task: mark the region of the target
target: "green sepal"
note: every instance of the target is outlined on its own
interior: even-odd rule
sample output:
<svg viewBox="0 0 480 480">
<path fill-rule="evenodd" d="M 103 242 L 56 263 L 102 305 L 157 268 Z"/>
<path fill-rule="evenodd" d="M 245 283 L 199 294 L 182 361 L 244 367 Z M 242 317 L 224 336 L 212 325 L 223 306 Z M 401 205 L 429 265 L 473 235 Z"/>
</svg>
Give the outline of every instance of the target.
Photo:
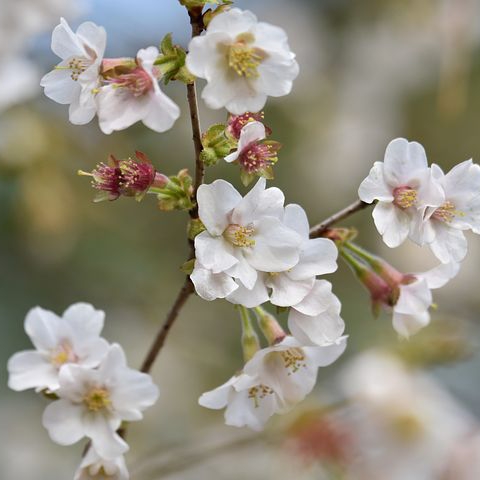
<svg viewBox="0 0 480 480">
<path fill-rule="evenodd" d="M 202 136 L 202 142 L 203 150 L 201 154 L 202 160 L 207 166 L 212 166 L 229 154 L 233 147 L 237 144 L 225 135 L 226 125 L 219 123 L 211 126 L 208 129 Z"/>
<path fill-rule="evenodd" d="M 195 205 L 192 199 L 193 189 L 192 185 L 193 181 L 187 170 L 183 169 L 175 176 L 170 176 L 168 184 L 163 188 L 156 188 L 155 190 L 158 200 L 158 208 L 163 211 L 182 210 L 191 210 Z"/>
<path fill-rule="evenodd" d="M 164 83 L 167 84 L 172 80 L 179 80 L 186 84 L 192 83 L 195 79 L 195 78 L 189 71 L 185 65 L 186 53 L 184 49 L 177 45 L 174 45 L 172 39 L 172 34 L 168 32 L 163 39 L 160 46 L 161 55 L 156 59 L 155 64 L 162 74 Z"/>
<path fill-rule="evenodd" d="M 195 259 L 193 258 L 183 263 L 180 268 L 182 272 L 186 274 L 187 275 L 191 275 L 192 271 L 193 272 L 195 264 Z"/>
</svg>

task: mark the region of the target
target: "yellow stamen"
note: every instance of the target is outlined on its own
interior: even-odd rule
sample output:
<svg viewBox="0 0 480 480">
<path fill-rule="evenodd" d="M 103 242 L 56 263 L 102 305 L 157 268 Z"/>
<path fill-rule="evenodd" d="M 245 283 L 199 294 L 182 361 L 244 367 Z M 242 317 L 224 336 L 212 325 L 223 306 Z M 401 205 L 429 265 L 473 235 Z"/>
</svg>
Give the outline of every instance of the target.
<svg viewBox="0 0 480 480">
<path fill-rule="evenodd" d="M 273 394 L 273 390 L 269 387 L 265 385 L 261 384 L 253 387 L 248 390 L 248 398 L 250 398 L 253 400 L 255 408 L 259 408 L 259 400 L 261 400 L 270 394 Z"/>
<path fill-rule="evenodd" d="M 291 368 L 291 372 L 288 373 L 289 375 L 298 371 L 302 367 L 306 367 L 305 359 L 305 355 L 301 348 L 291 348 L 280 353 L 284 362 L 284 366 L 287 370 Z"/>
<path fill-rule="evenodd" d="M 450 223 L 454 218 L 456 216 L 465 216 L 465 213 L 461 211 L 455 209 L 455 205 L 451 201 L 447 201 L 440 207 L 436 209 L 432 216 L 435 219 L 446 223 Z"/>
<path fill-rule="evenodd" d="M 406 209 L 411 207 L 415 205 L 417 201 L 417 192 L 415 189 L 407 188 L 398 188 L 394 193 L 394 204 L 398 207 L 402 209 Z"/>
<path fill-rule="evenodd" d="M 240 247 L 253 247 L 255 244 L 255 240 L 251 237 L 254 235 L 255 231 L 252 225 L 243 226 L 235 224 L 231 224 L 226 230 L 224 234 L 227 240 L 234 245 Z"/>
<path fill-rule="evenodd" d="M 239 76 L 243 76 L 249 78 L 255 78 L 259 76 L 258 67 L 266 57 L 266 52 L 256 47 L 250 45 L 255 41 L 255 37 L 249 33 L 245 33 L 237 36 L 235 43 L 229 46 L 228 51 L 228 61 L 229 67 L 233 69 Z"/>
<path fill-rule="evenodd" d="M 104 388 L 96 387 L 93 388 L 84 396 L 83 401 L 87 407 L 90 411 L 97 412 L 102 409 L 107 408 L 111 403 L 109 392 Z"/>
</svg>

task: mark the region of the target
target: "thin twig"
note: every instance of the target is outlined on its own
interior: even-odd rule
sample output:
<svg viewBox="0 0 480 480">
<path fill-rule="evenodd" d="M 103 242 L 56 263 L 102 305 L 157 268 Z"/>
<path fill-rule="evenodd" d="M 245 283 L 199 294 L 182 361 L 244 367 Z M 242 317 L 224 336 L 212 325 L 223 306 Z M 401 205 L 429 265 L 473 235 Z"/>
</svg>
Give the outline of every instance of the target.
<svg viewBox="0 0 480 480">
<path fill-rule="evenodd" d="M 194 289 L 189 277 L 186 277 L 184 284 L 178 294 L 163 324 L 157 334 L 143 362 L 140 370 L 145 373 L 147 373 L 151 370 L 152 366 L 163 346 L 169 332 L 181 309 L 186 302 L 189 296 L 193 293 Z"/>
<path fill-rule="evenodd" d="M 345 208 L 334 214 L 326 219 L 320 223 L 314 226 L 310 230 L 310 238 L 316 238 L 321 236 L 329 227 L 342 220 L 348 217 L 354 213 L 361 210 L 366 208 L 371 205 L 360 200 L 357 200 Z"/>
</svg>

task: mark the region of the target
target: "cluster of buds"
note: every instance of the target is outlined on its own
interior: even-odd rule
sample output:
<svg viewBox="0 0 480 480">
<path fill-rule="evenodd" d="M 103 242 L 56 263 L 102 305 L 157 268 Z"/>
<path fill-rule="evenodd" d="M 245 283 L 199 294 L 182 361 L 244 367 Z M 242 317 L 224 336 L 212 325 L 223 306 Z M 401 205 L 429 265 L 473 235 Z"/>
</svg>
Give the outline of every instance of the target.
<svg viewBox="0 0 480 480">
<path fill-rule="evenodd" d="M 92 172 L 78 171 L 79 175 L 92 177 L 92 187 L 98 191 L 93 201 L 98 202 L 109 200 L 115 200 L 121 196 L 134 197 L 138 201 L 142 200 L 147 193 L 157 194 L 160 210 L 187 209 L 193 208 L 192 197 L 193 191 L 191 178 L 186 170 L 181 170 L 178 175 L 169 177 L 157 171 L 146 154 L 136 151 L 134 160 L 131 158 L 120 160 L 110 155 L 107 162 L 98 164 Z"/>
</svg>

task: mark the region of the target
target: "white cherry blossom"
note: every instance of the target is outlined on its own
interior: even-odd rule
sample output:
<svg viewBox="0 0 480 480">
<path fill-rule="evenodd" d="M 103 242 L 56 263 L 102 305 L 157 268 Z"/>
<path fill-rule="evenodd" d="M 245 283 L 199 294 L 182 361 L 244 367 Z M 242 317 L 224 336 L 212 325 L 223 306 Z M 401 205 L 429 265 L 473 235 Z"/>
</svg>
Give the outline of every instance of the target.
<svg viewBox="0 0 480 480">
<path fill-rule="evenodd" d="M 129 476 L 124 457 L 120 456 L 110 460 L 102 459 L 94 449 L 95 448 L 90 447 L 87 452 L 77 470 L 74 477 L 74 480 L 128 480 Z"/>
<path fill-rule="evenodd" d="M 360 199 L 368 204 L 378 200 L 373 212 L 374 222 L 385 243 L 390 247 L 397 247 L 404 241 L 415 228 L 419 220 L 421 220 L 427 207 L 440 207 L 444 201 L 444 195 L 441 187 L 433 177 L 432 172 L 428 166 L 426 155 L 423 147 L 418 142 L 410 142 L 402 138 L 397 138 L 388 144 L 383 162 L 375 162 L 368 176 L 361 184 L 358 191 Z M 433 238 L 425 238 L 428 243 Z M 411 239 L 415 240 L 415 235 L 411 235 Z"/>
<path fill-rule="evenodd" d="M 230 378 L 227 382 L 213 390 L 202 394 L 199 400 L 199 404 L 204 407 L 212 409 L 221 409 L 225 408 L 225 421 L 226 425 L 238 427 L 242 427 L 246 426 L 256 431 L 262 430 L 269 418 L 279 410 L 279 405 L 276 393 L 268 386 L 258 383 L 258 379 L 242 373 Z"/>
<path fill-rule="evenodd" d="M 62 367 L 69 364 L 75 364 L 91 368 L 98 366 L 108 350 L 108 342 L 99 336 L 104 324 L 104 311 L 95 310 L 90 304 L 78 303 L 71 306 L 59 317 L 53 312 L 37 307 L 30 310 L 25 319 L 25 330 L 36 349 L 19 352 L 13 355 L 8 362 L 9 382 L 9 387 L 16 391 L 34 388 L 38 391 L 46 389 L 50 391 L 56 391 L 59 387 L 59 372 Z"/>
<path fill-rule="evenodd" d="M 92 120 L 96 112 L 95 97 L 95 92 L 99 84 L 101 65 L 106 45 L 106 33 L 103 27 L 98 26 L 92 22 L 86 22 L 81 24 L 75 33 L 71 29 L 66 20 L 62 18 L 60 24 L 53 30 L 51 48 L 55 54 L 61 58 L 62 62 L 42 78 L 41 83 L 45 90 L 45 95 L 60 104 L 69 104 L 69 119 L 74 124 L 84 124 Z"/>
<path fill-rule="evenodd" d="M 106 85 L 101 88 L 96 96 L 96 101 L 100 128 L 104 133 L 109 134 L 117 130 L 123 130 L 139 121 L 154 131 L 163 132 L 171 128 L 176 120 L 180 115 L 180 109 L 160 88 L 158 81 L 160 74 L 154 63 L 159 55 L 158 49 L 152 46 L 138 51 L 136 59 L 136 67 L 126 72 L 106 79 Z"/>
<path fill-rule="evenodd" d="M 207 229 L 195 237 L 195 251 L 197 264 L 211 273 L 207 273 L 196 270 L 192 280 L 197 286 L 197 293 L 210 300 L 219 286 L 215 283 L 219 280 L 225 289 L 222 294 L 235 287 L 223 276 L 215 276 L 221 273 L 225 273 L 251 292 L 258 284 L 261 288 L 260 272 L 282 272 L 295 266 L 299 261 L 301 238 L 299 234 L 282 223 L 284 208 L 284 195 L 278 188 L 265 189 L 266 183 L 264 179 L 260 179 L 243 199 L 232 185 L 223 180 L 217 180 L 211 184 L 199 186 L 198 195 L 199 218 Z M 204 282 L 202 287 L 198 282 Z"/>
<path fill-rule="evenodd" d="M 451 279 L 457 275 L 460 267 L 459 263 L 451 263 L 447 264 L 442 264 L 426 272 L 406 276 L 412 279 L 399 285 L 399 295 L 398 299 L 393 307 L 393 327 L 401 336 L 406 337 L 416 333 L 422 328 L 429 324 L 430 320 L 430 316 L 429 309 L 433 302 L 431 290 L 439 288 L 443 286 Z"/>
<path fill-rule="evenodd" d="M 442 187 L 445 197 L 443 203 L 437 207 L 429 207 L 426 211 L 424 217 L 418 226 L 417 235 L 419 241 L 426 240 L 436 257 L 443 263 L 463 261 L 467 253 L 467 242 L 463 232 L 470 229 L 475 233 L 480 234 L 480 165 L 474 164 L 471 159 L 454 166 L 446 175 L 437 164 L 432 165 L 432 170 L 434 177 Z"/>
<path fill-rule="evenodd" d="M 158 397 L 158 388 L 154 385 L 150 376 L 127 367 L 124 353 L 119 345 L 113 344 L 97 369 L 91 369 L 75 365 L 67 365 L 61 369 L 59 377 L 60 388 L 56 392 L 59 398 L 47 407 L 43 416 L 43 423 L 53 441 L 62 445 L 72 445 L 84 437 L 91 439 L 92 446 L 101 458 L 112 461 L 127 451 L 129 447 L 116 432 L 123 421 L 136 421 L 143 418 L 142 411 L 154 404 Z"/>
<path fill-rule="evenodd" d="M 214 17 L 204 34 L 191 40 L 186 61 L 187 68 L 195 75 L 207 80 L 207 84 L 202 93 L 202 97 L 210 108 L 217 109 L 224 107 L 230 112 L 238 115 L 248 111 L 257 112 L 263 108 L 268 96 L 279 97 L 291 92 L 293 80 L 297 77 L 299 70 L 294 53 L 291 52 L 286 34 L 282 29 L 263 22 L 258 22 L 256 17 L 251 11 L 243 11 L 237 8 L 233 8 Z"/>
</svg>

